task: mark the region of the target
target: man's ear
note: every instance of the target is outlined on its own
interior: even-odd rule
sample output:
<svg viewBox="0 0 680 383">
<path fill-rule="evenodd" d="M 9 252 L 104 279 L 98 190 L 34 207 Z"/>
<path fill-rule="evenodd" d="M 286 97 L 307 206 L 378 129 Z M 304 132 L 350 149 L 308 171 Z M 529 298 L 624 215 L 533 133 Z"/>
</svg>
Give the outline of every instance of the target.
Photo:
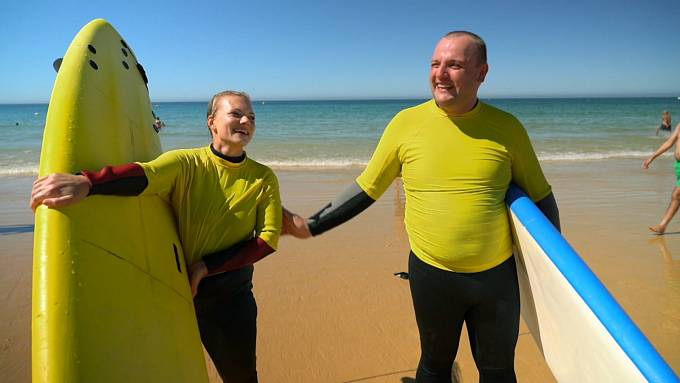
<svg viewBox="0 0 680 383">
<path fill-rule="evenodd" d="M 484 64 L 483 64 L 480 70 L 478 81 L 481 83 L 484 82 L 484 81 L 489 69 L 489 67 L 488 63 Z"/>
</svg>

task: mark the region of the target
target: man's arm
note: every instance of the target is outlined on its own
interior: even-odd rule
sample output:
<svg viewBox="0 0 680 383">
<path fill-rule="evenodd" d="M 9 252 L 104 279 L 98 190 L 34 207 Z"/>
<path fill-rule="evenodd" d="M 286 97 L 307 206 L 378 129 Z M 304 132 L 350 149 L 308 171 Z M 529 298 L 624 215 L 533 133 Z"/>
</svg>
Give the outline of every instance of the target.
<svg viewBox="0 0 680 383">
<path fill-rule="evenodd" d="M 561 232 L 561 228 L 559 216 L 559 212 L 557 204 L 552 191 L 550 194 L 536 203 L 537 206 L 543 213 L 553 225 L 557 230 Z"/>
<path fill-rule="evenodd" d="M 98 194 L 128 196 L 135 196 L 141 194 L 148 185 L 148 180 L 142 167 L 136 163 L 105 167 L 96 172 L 84 171 L 78 174 L 70 174 L 56 173 L 36 180 L 33 185 L 30 203 L 33 212 L 41 203 L 51 208 L 66 206 L 80 202 L 89 195 Z"/>
<path fill-rule="evenodd" d="M 354 182 L 342 192 L 331 202 L 325 206 L 315 214 L 308 218 L 307 223 L 310 232 L 312 236 L 316 236 L 322 233 L 340 225 L 354 217 L 363 211 L 375 202 L 356 182 Z"/>
<path fill-rule="evenodd" d="M 679 132 L 678 128 L 676 127 L 675 131 L 671 135 L 649 158 L 644 161 L 642 165 L 643 169 L 648 169 L 650 164 L 659 156 L 664 153 L 671 148 L 676 142 L 678 138 Z M 680 127 L 680 124 L 677 125 Z"/>
<path fill-rule="evenodd" d="M 404 114 L 400 112 L 392 120 L 385 129 L 368 164 L 359 177 L 330 203 L 313 215 L 306 221 L 284 209 L 284 233 L 293 235 L 299 238 L 305 238 L 318 235 L 347 221 L 360 213 L 367 208 L 384 193 L 396 177 L 402 172 L 402 161 L 400 153 L 402 145 L 406 140 L 406 136 L 411 130 L 409 120 L 403 118 Z"/>
<path fill-rule="evenodd" d="M 283 208 L 283 228 L 282 233 L 292 235 L 297 238 L 307 238 L 318 235 L 342 224 L 360 213 L 370 206 L 375 200 L 370 197 L 355 181 L 342 192 L 331 202 L 306 220 L 300 216 Z"/>
</svg>

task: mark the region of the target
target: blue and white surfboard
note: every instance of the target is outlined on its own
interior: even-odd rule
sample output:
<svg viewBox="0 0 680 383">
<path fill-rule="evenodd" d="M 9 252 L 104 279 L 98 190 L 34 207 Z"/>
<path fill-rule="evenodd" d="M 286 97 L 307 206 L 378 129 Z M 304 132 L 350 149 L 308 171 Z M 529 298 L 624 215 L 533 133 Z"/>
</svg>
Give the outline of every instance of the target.
<svg viewBox="0 0 680 383">
<path fill-rule="evenodd" d="M 556 379 L 560 382 L 574 383 L 635 382 L 667 383 L 680 381 L 677 376 L 576 252 L 519 187 L 512 185 L 506 197 L 515 243 L 522 304 L 522 315 Z"/>
</svg>

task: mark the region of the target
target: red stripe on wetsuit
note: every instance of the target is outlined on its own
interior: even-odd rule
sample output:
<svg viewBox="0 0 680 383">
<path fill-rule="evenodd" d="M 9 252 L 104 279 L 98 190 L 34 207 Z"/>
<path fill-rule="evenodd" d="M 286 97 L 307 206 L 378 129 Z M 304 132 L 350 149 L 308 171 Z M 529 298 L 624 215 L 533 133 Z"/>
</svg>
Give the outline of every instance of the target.
<svg viewBox="0 0 680 383">
<path fill-rule="evenodd" d="M 90 190 L 89 195 L 102 194 L 107 195 L 130 196 L 135 196 L 141 194 L 148 184 L 148 180 L 142 167 L 137 162 L 116 166 L 107 166 L 96 172 L 88 171 L 81 172 L 82 175 L 86 176 L 92 185 Z"/>
<path fill-rule="evenodd" d="M 256 237 L 233 246 L 225 250 L 212 253 L 207 255 L 202 258 L 207 267 L 210 275 L 214 274 L 238 269 L 255 263 L 275 251 L 263 239 Z"/>
</svg>

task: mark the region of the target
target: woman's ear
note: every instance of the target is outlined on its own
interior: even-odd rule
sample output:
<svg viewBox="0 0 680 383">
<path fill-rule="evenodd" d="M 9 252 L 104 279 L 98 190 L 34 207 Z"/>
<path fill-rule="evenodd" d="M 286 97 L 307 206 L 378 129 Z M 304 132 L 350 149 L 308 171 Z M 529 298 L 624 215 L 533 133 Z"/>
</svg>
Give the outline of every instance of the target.
<svg viewBox="0 0 680 383">
<path fill-rule="evenodd" d="M 212 135 L 213 133 L 214 115 L 211 115 L 207 117 L 207 126 Z"/>
</svg>

